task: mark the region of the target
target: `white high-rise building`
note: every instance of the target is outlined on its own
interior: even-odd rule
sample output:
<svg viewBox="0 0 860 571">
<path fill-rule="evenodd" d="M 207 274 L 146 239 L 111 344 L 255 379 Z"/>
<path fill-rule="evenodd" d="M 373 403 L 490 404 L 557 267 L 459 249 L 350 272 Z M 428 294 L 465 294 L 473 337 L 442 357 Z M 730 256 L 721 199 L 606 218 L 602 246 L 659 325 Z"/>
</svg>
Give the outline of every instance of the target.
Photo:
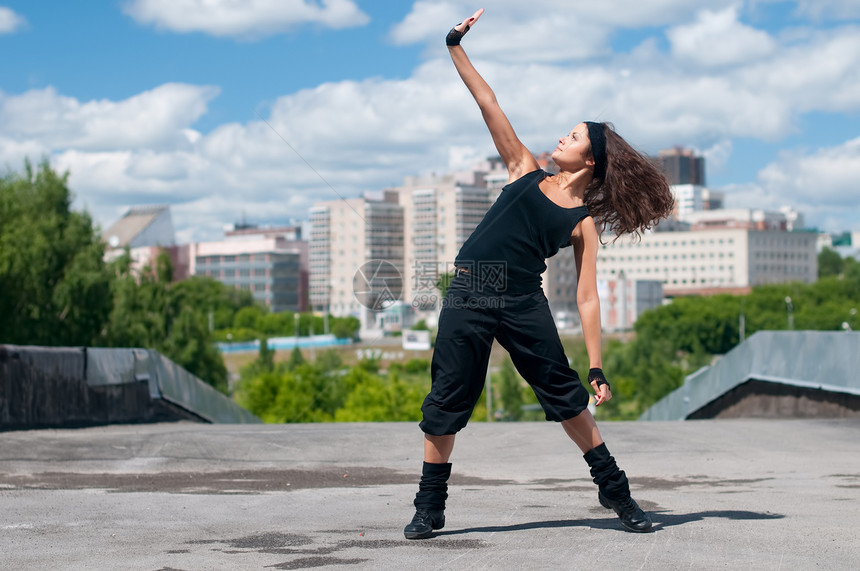
<svg viewBox="0 0 860 571">
<path fill-rule="evenodd" d="M 663 300 L 663 288 L 660 281 L 650 280 L 628 280 L 622 272 L 616 279 L 606 280 L 598 280 L 597 285 L 600 303 L 601 325 L 605 331 L 630 330 L 638 318 L 644 311 L 660 306 Z"/>
<path fill-rule="evenodd" d="M 669 187 L 675 199 L 675 217 L 682 221 L 691 213 L 704 210 L 708 191 L 704 186 L 692 184 L 676 184 Z"/>
<path fill-rule="evenodd" d="M 686 232 L 657 232 L 644 234 L 638 242 L 627 236 L 612 243 L 612 236 L 604 236 L 605 244 L 600 247 L 598 258 L 598 279 L 614 279 L 623 272 L 628 279 L 661 281 L 667 294 L 700 293 L 723 290 L 744 291 L 755 285 L 796 281 L 811 283 L 817 280 L 816 234 L 812 232 L 792 232 L 773 230 L 760 231 L 746 228 L 716 228 Z"/>
<path fill-rule="evenodd" d="M 481 172 L 441 176 L 421 177 L 406 177 L 404 185 L 391 191 L 397 193 L 404 214 L 404 300 L 421 310 L 434 310 L 440 307 L 436 282 L 442 274 L 452 272 L 454 260 L 463 244 L 483 218 L 491 204 L 489 193 L 482 179 Z"/>
<path fill-rule="evenodd" d="M 363 329 L 373 328 L 376 321 L 374 313 L 399 296 L 402 288 L 403 264 L 403 208 L 396 202 L 396 194 L 387 191 L 377 197 L 369 193 L 365 197 L 316 203 L 310 210 L 310 300 L 314 310 L 327 311 L 336 316 L 355 316 L 361 320 Z"/>
<path fill-rule="evenodd" d="M 761 230 L 792 230 L 788 221 L 787 216 L 784 212 L 765 211 L 761 209 L 734 208 L 732 209 L 704 210 L 689 213 L 680 220 L 691 225 L 691 230 L 697 230 L 711 228 L 723 228 L 728 227 Z"/>
<path fill-rule="evenodd" d="M 547 269 L 542 276 L 542 286 L 557 326 L 561 330 L 575 329 L 579 327 L 580 321 L 577 306 L 577 273 L 573 246 L 561 249 L 555 256 L 546 260 Z"/>
</svg>

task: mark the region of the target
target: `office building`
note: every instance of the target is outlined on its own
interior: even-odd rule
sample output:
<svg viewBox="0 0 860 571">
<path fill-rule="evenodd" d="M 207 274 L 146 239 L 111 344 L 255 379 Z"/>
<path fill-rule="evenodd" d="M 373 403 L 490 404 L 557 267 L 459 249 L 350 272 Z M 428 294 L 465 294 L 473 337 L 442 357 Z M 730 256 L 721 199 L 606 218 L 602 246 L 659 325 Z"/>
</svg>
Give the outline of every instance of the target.
<svg viewBox="0 0 860 571">
<path fill-rule="evenodd" d="M 662 282 L 654 280 L 628 280 L 622 271 L 615 279 L 602 279 L 597 281 L 598 295 L 600 302 L 601 325 L 603 330 L 608 332 L 628 330 L 632 328 L 639 316 L 645 311 L 661 306 L 664 298 Z"/>
<path fill-rule="evenodd" d="M 490 196 L 480 171 L 440 176 L 418 177 L 406 177 L 403 186 L 393 189 L 403 209 L 404 225 L 404 288 L 403 299 L 420 310 L 437 310 L 441 307 L 436 284 L 441 274 L 453 272 L 453 263 L 462 245 L 485 215 L 490 206 Z"/>
<path fill-rule="evenodd" d="M 266 304 L 272 312 L 291 311 L 309 311 L 309 294 L 308 289 L 309 267 L 308 244 L 302 240 L 300 231 L 294 227 L 260 228 L 251 226 L 227 229 L 224 240 L 191 244 L 191 274 L 210 277 L 232 287 L 250 291 L 255 299 Z"/>
<path fill-rule="evenodd" d="M 555 256 L 546 260 L 547 269 L 542 276 L 542 286 L 552 314 L 559 330 L 568 330 L 575 329 L 581 326 L 577 306 L 577 272 L 573 247 L 562 248 Z"/>
<path fill-rule="evenodd" d="M 310 209 L 310 298 L 313 308 L 318 311 L 327 311 L 336 316 L 354 316 L 360 319 L 364 331 L 376 328 L 376 313 L 402 298 L 404 262 L 404 227 L 403 208 L 397 203 L 397 193 L 385 191 L 381 193 L 368 193 L 363 197 L 317 203 Z"/>
<path fill-rule="evenodd" d="M 759 209 L 737 208 L 733 209 L 724 209 L 709 211 L 688 212 L 681 220 L 689 224 L 691 230 L 696 230 L 712 228 L 742 228 L 758 230 L 774 230 L 791 231 L 793 226 L 800 219 L 802 225 L 802 216 L 794 211 L 793 223 L 790 223 L 785 212 L 766 211 Z"/>
<path fill-rule="evenodd" d="M 758 230 L 747 228 L 722 227 L 682 232 L 656 232 L 644 234 L 638 242 L 628 236 L 613 242 L 611 236 L 605 236 L 598 257 L 598 279 L 614 280 L 623 272 L 627 279 L 661 281 L 667 295 L 714 293 L 722 291 L 745 292 L 755 285 L 796 281 L 811 283 L 817 280 L 816 234 L 812 232 L 789 232 L 781 230 Z"/>
<path fill-rule="evenodd" d="M 672 212 L 675 218 L 683 221 L 689 215 L 695 212 L 704 210 L 706 188 L 700 185 L 684 184 L 670 185 L 670 189 L 675 199 L 675 210 Z"/>
<path fill-rule="evenodd" d="M 159 255 L 164 252 L 170 257 L 173 268 L 173 281 L 179 281 L 189 276 L 190 259 L 188 245 L 175 245 L 175 233 L 169 206 L 140 206 L 131 208 L 102 234 L 102 239 L 107 243 L 104 261 L 112 261 L 124 254 L 127 248 L 131 259 L 131 269 L 138 273 L 149 267 L 153 267 Z"/>
<path fill-rule="evenodd" d="M 171 246 L 175 244 L 175 234 L 169 206 L 141 206 L 131 208 L 116 222 L 112 226 L 102 233 L 102 237 L 112 249 L 133 249 L 141 247 Z"/>
<path fill-rule="evenodd" d="M 705 157 L 697 156 L 693 150 L 677 147 L 671 149 L 659 151 L 657 161 L 663 173 L 670 185 L 688 185 L 705 186 Z"/>
</svg>

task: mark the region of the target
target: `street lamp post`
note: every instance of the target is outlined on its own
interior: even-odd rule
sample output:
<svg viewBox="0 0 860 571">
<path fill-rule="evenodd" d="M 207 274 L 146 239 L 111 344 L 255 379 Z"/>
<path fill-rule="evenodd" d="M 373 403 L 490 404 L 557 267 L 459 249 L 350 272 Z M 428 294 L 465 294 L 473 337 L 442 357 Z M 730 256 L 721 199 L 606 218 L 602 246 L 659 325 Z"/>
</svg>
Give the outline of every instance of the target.
<svg viewBox="0 0 860 571">
<path fill-rule="evenodd" d="M 788 320 L 788 326 L 789 330 L 793 330 L 794 326 L 793 307 L 791 298 L 786 295 L 785 300 L 787 308 Z"/>
</svg>

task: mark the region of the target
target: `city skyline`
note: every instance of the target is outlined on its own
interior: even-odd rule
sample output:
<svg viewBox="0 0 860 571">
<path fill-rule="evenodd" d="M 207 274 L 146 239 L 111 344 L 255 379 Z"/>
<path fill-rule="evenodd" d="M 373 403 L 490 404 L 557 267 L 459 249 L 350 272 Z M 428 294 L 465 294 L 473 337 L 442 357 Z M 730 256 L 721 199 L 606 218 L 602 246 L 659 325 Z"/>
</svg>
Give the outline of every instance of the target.
<svg viewBox="0 0 860 571">
<path fill-rule="evenodd" d="M 0 0 L 0 49 L 17 55 L 6 60 L 0 86 L 0 164 L 17 171 L 26 156 L 35 162 L 46 156 L 56 168 L 69 171 L 77 208 L 86 208 L 104 229 L 132 205 L 170 204 L 180 242 L 213 238 L 243 212 L 252 223 L 274 224 L 287 219 L 306 219 L 312 203 L 401 185 L 404 176 L 455 171 L 493 153 L 492 143 L 470 98 L 456 77 L 441 39 L 447 29 L 478 7 L 462 1 L 393 3 L 334 0 L 325 2 L 253 0 L 240 10 L 233 3 L 143 0 L 86 3 Z M 831 232 L 860 229 L 856 182 L 860 175 L 860 4 L 846 0 L 662 1 L 645 4 L 626 1 L 601 4 L 537 1 L 524 10 L 516 2 L 494 2 L 463 46 L 492 85 L 524 143 L 534 152 L 549 150 L 572 123 L 592 118 L 613 121 L 621 134 L 649 154 L 678 145 L 695 149 L 707 158 L 708 187 L 726 193 L 726 206 L 776 209 L 789 204 L 804 213 L 807 224 Z"/>
</svg>

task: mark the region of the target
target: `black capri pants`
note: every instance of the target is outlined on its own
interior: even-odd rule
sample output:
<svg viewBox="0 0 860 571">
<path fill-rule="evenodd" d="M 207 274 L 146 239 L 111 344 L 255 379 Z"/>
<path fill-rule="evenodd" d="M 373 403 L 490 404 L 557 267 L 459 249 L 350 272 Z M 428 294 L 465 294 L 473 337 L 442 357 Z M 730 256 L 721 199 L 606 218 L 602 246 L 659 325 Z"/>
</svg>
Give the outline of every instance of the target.
<svg viewBox="0 0 860 571">
<path fill-rule="evenodd" d="M 580 381 L 578 374 L 569 366 L 544 294 L 541 289 L 528 294 L 514 294 L 479 291 L 466 285 L 469 281 L 460 275 L 452 281 L 443 303 L 431 367 L 432 387 L 422 406 L 423 419 L 419 426 L 423 432 L 432 435 L 455 434 L 466 425 L 483 389 L 493 340 L 497 340 L 508 351 L 517 370 L 533 389 L 548 420 L 560 422 L 575 417 L 588 407 L 589 393 Z"/>
</svg>

